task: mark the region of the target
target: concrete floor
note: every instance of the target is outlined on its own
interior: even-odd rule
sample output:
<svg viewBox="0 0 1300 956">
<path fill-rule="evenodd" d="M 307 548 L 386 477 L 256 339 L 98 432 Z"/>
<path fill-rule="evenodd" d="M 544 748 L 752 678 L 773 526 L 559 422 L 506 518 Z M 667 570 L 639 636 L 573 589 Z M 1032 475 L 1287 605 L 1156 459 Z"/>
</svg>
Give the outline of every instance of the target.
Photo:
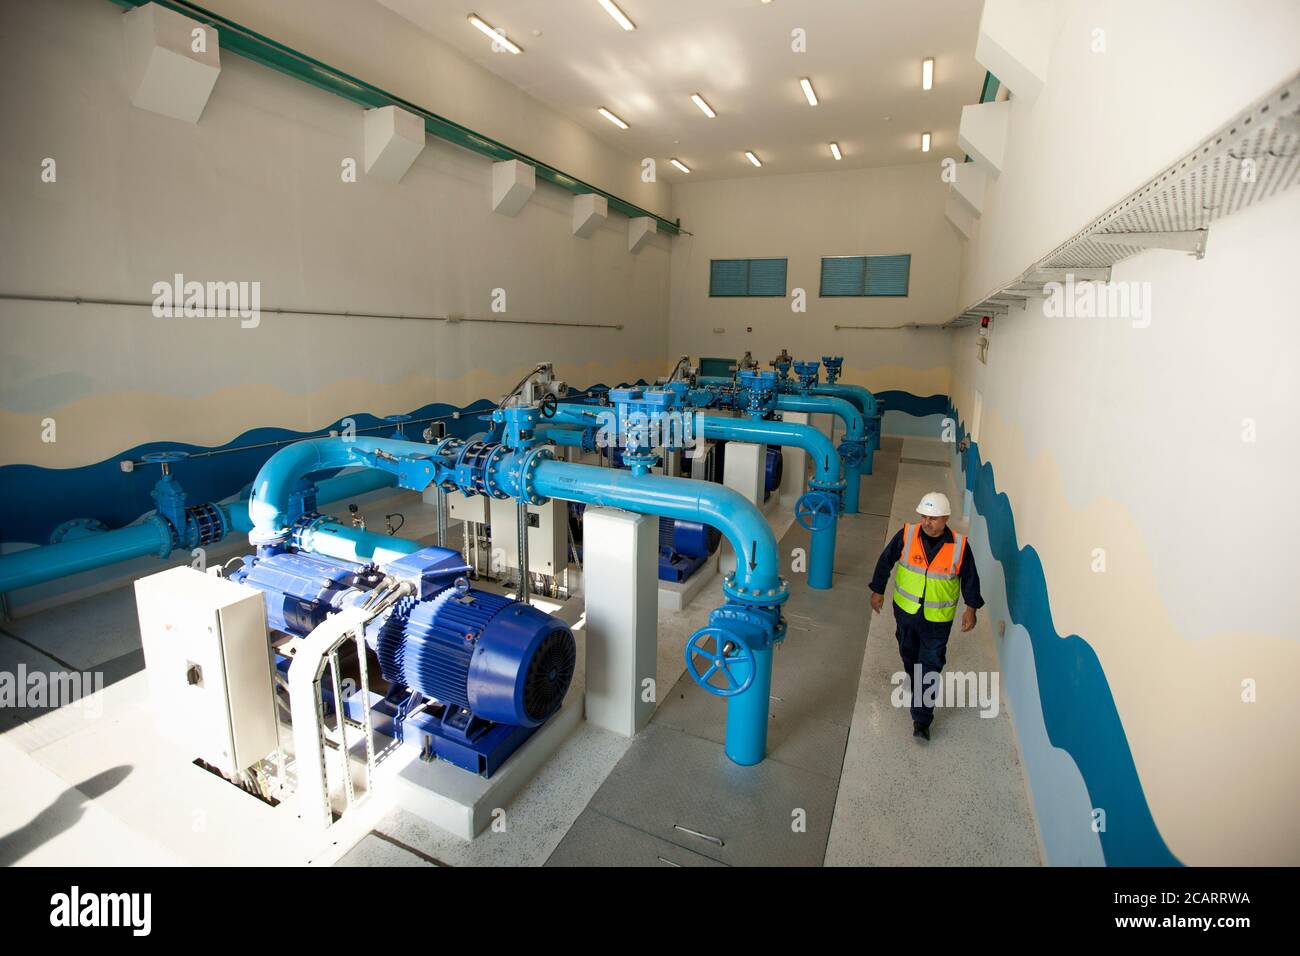
<svg viewBox="0 0 1300 956">
<path fill-rule="evenodd" d="M 507 807 L 503 825 L 467 843 L 377 799 L 323 839 L 300 832 L 289 804 L 272 809 L 194 766 L 153 730 L 130 585 L 0 625 L 0 670 L 100 670 L 107 686 L 84 707 L 47 712 L 0 709 L 0 770 L 11 798 L 0 803 L 0 864 L 155 864 L 536 865 L 565 863 L 562 841 L 628 849 L 666 866 L 797 862 L 839 865 L 1035 865 L 1042 860 L 1005 695 L 996 718 L 983 719 L 971 708 L 940 712 L 929 744 L 913 741 L 907 711 L 892 706 L 890 675 L 900 669 L 890 613 L 872 616 L 864 642 L 858 631 L 866 617 L 866 584 L 883 540 L 909 518 L 923 492 L 943 488 L 955 501 L 946 446 L 924 439 L 885 439 L 873 475 L 863 481 L 862 514 L 841 525 L 833 606 L 805 588 L 786 606 L 791 633 L 777 657 L 773 697 L 783 697 L 782 680 L 842 680 L 845 662 L 860 663 L 856 691 L 848 685 L 841 704 L 811 715 L 774 701 L 769 760 L 755 768 L 735 768 L 722 758 L 716 793 L 704 793 L 700 773 L 682 771 L 682 759 L 719 767 L 721 701 L 699 693 L 683 675 L 682 648 L 717 602 L 717 585 L 708 586 L 684 611 L 659 614 L 658 687 L 667 689 L 654 722 L 633 741 L 582 722 L 543 769 Z M 761 840 L 729 855 L 697 842 L 661 836 L 613 818 L 603 790 L 632 749 L 644 750 L 666 735 L 685 750 L 662 770 L 689 808 L 751 790 L 757 802 L 780 792 L 791 773 L 806 783 L 804 801 L 823 808 L 804 843 L 766 853 Z M 947 669 L 997 671 L 989 622 L 982 619 L 972 634 L 953 633 Z M 363 507 L 375 529 L 390 510 L 405 510 L 412 538 L 432 532 L 432 515 L 413 495 L 378 496 Z M 847 629 L 840 657 L 794 666 L 797 646 L 817 647 L 819 616 Z M 799 534 L 787 506 L 768 515 L 778 539 Z M 583 693 L 581 666 L 570 694 Z"/>
</svg>

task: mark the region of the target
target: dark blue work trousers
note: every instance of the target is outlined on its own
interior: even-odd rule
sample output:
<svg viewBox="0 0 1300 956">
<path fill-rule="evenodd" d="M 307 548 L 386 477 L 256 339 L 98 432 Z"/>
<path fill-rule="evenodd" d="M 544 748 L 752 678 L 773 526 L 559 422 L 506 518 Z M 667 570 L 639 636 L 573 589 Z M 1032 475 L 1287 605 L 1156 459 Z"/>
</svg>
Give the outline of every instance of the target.
<svg viewBox="0 0 1300 956">
<path fill-rule="evenodd" d="M 927 675 L 941 672 L 946 662 L 946 650 L 953 622 L 933 622 L 925 620 L 922 611 L 910 615 L 895 603 L 896 634 L 901 660 L 912 687 L 912 705 L 910 709 L 912 720 L 928 727 L 934 719 L 934 706 L 926 706 L 923 701 Z M 917 681 L 917 667 L 919 663 L 921 682 Z"/>
</svg>

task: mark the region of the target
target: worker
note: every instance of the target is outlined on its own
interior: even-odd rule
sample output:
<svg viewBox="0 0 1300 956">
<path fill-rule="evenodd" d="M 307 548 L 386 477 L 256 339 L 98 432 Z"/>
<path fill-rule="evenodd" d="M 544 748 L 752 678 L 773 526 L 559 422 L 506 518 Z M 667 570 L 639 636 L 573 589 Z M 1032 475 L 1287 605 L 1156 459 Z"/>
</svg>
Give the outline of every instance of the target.
<svg viewBox="0 0 1300 956">
<path fill-rule="evenodd" d="M 890 568 L 894 568 L 894 611 L 899 652 L 906 673 L 912 682 L 912 704 L 913 736 L 930 740 L 930 726 L 934 718 L 933 701 L 927 707 L 921 689 L 938 678 L 927 677 L 941 672 L 946 660 L 946 649 L 960 594 L 966 605 L 962 618 L 961 631 L 970 632 L 976 624 L 976 609 L 983 606 L 976 566 L 967 537 L 946 527 L 952 510 L 946 494 L 931 491 L 922 498 L 916 510 L 921 517 L 919 523 L 908 523 L 891 539 L 879 558 L 870 586 L 872 612 L 880 613 Z"/>
</svg>

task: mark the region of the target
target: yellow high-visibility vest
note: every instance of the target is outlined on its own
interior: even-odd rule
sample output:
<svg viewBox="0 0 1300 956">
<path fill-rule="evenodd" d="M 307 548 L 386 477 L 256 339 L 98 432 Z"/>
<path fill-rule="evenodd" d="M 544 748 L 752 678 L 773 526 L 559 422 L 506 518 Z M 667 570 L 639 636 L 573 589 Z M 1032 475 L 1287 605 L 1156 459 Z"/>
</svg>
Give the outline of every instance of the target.
<svg viewBox="0 0 1300 956">
<path fill-rule="evenodd" d="M 925 620 L 936 622 L 953 622 L 960 595 L 960 567 L 966 548 L 966 535 L 954 534 L 953 542 L 945 542 L 931 561 L 927 560 L 919 524 L 905 524 L 902 556 L 896 566 L 894 578 L 894 602 L 906 611 L 913 614 L 923 607 Z"/>
</svg>

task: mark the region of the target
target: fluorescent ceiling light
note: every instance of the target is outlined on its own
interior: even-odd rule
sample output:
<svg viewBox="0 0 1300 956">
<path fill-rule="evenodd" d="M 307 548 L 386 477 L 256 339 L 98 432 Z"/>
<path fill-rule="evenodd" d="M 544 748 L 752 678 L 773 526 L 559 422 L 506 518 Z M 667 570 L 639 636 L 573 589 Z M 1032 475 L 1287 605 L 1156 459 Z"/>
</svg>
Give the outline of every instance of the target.
<svg viewBox="0 0 1300 956">
<path fill-rule="evenodd" d="M 805 77 L 800 79 L 800 84 L 806 98 L 811 106 L 818 106 L 818 99 L 809 78 Z"/>
<path fill-rule="evenodd" d="M 932 89 L 933 85 L 934 62 L 933 58 L 925 58 L 922 63 L 922 86 L 923 90 L 928 91 Z"/>
<path fill-rule="evenodd" d="M 921 148 L 922 152 L 927 152 L 930 150 L 931 138 L 931 133 L 927 132 L 922 133 Z"/>
<path fill-rule="evenodd" d="M 522 53 L 522 49 L 507 37 L 504 32 L 495 29 L 475 14 L 471 14 L 466 18 L 474 27 L 507 50 L 516 55 Z"/>
<path fill-rule="evenodd" d="M 671 164 L 684 173 L 690 173 L 691 171 L 689 167 L 688 167 L 679 160 L 675 158 L 670 159 Z"/>
<path fill-rule="evenodd" d="M 746 158 L 756 167 L 761 167 L 762 163 L 752 151 L 746 151 L 745 154 Z"/>
<path fill-rule="evenodd" d="M 712 107 L 704 100 L 700 94 L 696 93 L 691 96 L 693 102 L 708 118 L 715 118 L 716 114 Z"/>
<path fill-rule="evenodd" d="M 830 150 L 835 160 L 840 161 L 842 158 L 842 153 L 837 143 L 832 142 L 830 145 Z"/>
<path fill-rule="evenodd" d="M 626 31 L 632 31 L 636 29 L 635 25 L 612 0 L 598 0 L 599 3 L 610 16 Z"/>
<path fill-rule="evenodd" d="M 627 123 L 606 108 L 600 107 L 597 111 L 605 118 L 620 128 L 625 130 L 629 128 Z"/>
</svg>

